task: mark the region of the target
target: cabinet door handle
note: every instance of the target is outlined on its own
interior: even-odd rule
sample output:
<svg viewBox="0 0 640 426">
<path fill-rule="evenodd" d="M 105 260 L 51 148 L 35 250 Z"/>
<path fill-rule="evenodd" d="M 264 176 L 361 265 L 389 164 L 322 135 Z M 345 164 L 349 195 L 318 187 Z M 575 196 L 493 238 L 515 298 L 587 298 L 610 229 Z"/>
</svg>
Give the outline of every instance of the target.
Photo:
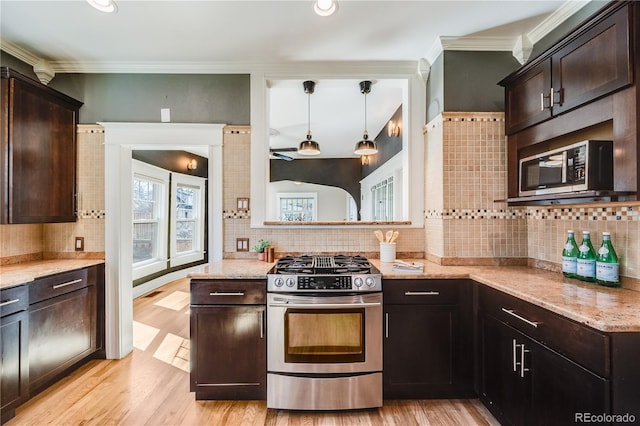
<svg viewBox="0 0 640 426">
<path fill-rule="evenodd" d="M 563 102 L 563 90 L 561 87 L 559 90 L 555 91 L 556 90 L 552 87 L 551 86 L 550 93 L 550 107 L 554 106 L 552 105 L 557 105 L 561 106 Z M 556 96 L 557 95 L 558 100 L 556 103 Z"/>
<path fill-rule="evenodd" d="M 518 345 L 516 341 L 516 339 L 512 339 L 512 344 L 513 364 L 513 371 L 516 372 L 517 372 L 518 368 L 517 368 L 519 363 L 517 361 L 517 349 Z"/>
<path fill-rule="evenodd" d="M 260 335 L 260 339 L 263 339 L 264 337 L 264 315 L 265 311 L 264 310 L 259 313 L 259 317 Z"/>
<path fill-rule="evenodd" d="M 551 109 L 551 105 L 553 105 L 553 97 L 549 97 L 549 95 L 545 95 L 544 92 L 541 92 L 540 95 L 540 111 L 543 111 L 548 108 Z M 546 99 L 549 99 L 549 106 L 546 106 L 544 103 L 545 98 Z M 553 89 L 554 88 L 550 89 L 553 90 Z"/>
<path fill-rule="evenodd" d="M 524 343 L 520 345 L 521 354 L 520 371 L 520 377 L 523 378 L 525 377 L 525 372 L 530 370 L 527 368 L 525 368 L 525 353 L 527 353 L 531 351 L 525 349 L 525 345 Z"/>
<path fill-rule="evenodd" d="M 537 328 L 540 323 L 538 322 L 532 321 L 525 318 L 517 314 L 514 310 L 503 308 L 501 308 L 502 311 L 526 323 L 527 324 Z"/>
<path fill-rule="evenodd" d="M 389 336 L 389 314 L 387 313 L 385 313 L 385 338 L 388 338 Z"/>
<path fill-rule="evenodd" d="M 16 303 L 20 301 L 20 299 L 10 299 L 12 300 L 8 300 L 1 302 L 0 303 L 0 307 L 2 307 Z"/>
<path fill-rule="evenodd" d="M 403 294 L 406 296 L 436 296 L 440 294 L 438 291 L 408 291 Z"/>
<path fill-rule="evenodd" d="M 71 285 L 84 281 L 81 279 L 76 279 L 74 280 L 52 286 L 53 289 L 57 289 Z"/>
<path fill-rule="evenodd" d="M 212 296 L 244 296 L 245 294 L 245 292 L 241 291 L 237 292 L 210 292 L 209 295 Z"/>
</svg>

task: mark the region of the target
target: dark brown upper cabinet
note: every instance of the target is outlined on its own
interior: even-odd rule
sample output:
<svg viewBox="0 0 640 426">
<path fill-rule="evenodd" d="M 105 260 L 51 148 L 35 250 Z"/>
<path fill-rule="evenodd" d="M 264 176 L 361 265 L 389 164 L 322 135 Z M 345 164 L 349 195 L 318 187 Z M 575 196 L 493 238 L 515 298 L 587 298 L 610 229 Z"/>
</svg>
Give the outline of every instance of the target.
<svg viewBox="0 0 640 426">
<path fill-rule="evenodd" d="M 534 60 L 500 82 L 505 88 L 506 128 L 508 134 L 512 134 L 618 90 L 633 83 L 633 63 L 629 7 L 623 7 L 600 21 L 590 22 L 588 27 L 579 29 L 572 35 L 540 57 Z"/>
<path fill-rule="evenodd" d="M 640 134 L 638 127 L 640 112 L 640 94 L 637 77 L 640 73 L 640 3 L 632 1 L 611 1 L 556 44 L 500 82 L 505 88 L 505 114 L 507 141 L 507 202 L 511 205 L 544 205 L 637 200 L 640 181 Z M 518 169 L 519 159 L 587 139 L 613 140 L 613 191 L 588 191 L 552 195 L 520 196 L 518 189 Z"/>
<path fill-rule="evenodd" d="M 0 193 L 2 204 L 0 211 L 0 223 L 12 224 L 74 222 L 77 216 L 76 207 L 76 128 L 79 109 L 82 103 L 3 66 L 0 71 L 1 77 L 1 88 L 0 103 L 1 111 L 0 144 L 0 174 L 2 178 Z"/>
</svg>

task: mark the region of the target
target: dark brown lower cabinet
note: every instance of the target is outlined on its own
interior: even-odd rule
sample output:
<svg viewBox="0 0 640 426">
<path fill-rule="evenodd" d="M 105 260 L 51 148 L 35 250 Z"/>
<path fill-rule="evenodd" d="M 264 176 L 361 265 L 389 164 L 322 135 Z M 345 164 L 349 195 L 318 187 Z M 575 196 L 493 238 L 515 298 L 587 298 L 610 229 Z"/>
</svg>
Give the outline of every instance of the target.
<svg viewBox="0 0 640 426">
<path fill-rule="evenodd" d="M 488 315 L 483 315 L 480 320 L 481 390 L 481 398 L 499 420 L 505 424 L 522 425 L 563 425 L 575 423 L 581 415 L 610 413 L 609 389 L 611 384 L 608 379 L 603 378 L 579 365 L 560 354 L 542 345 L 506 324 Z"/>
<path fill-rule="evenodd" d="M 29 341 L 29 366 L 30 388 L 35 392 L 48 385 L 62 372 L 93 353 L 96 349 L 96 293 L 95 286 L 90 286 L 30 306 L 29 315 L 30 334 Z"/>
<path fill-rule="evenodd" d="M 473 346 L 471 296 L 470 282 L 463 280 L 385 280 L 383 286 L 384 296 L 383 391 L 385 399 L 445 398 L 473 397 Z"/>
<path fill-rule="evenodd" d="M 77 365 L 89 359 L 102 356 L 104 333 L 104 264 L 57 274 L 38 279 L 28 285 L 29 293 L 29 389 L 32 396 L 57 380 Z"/>
<path fill-rule="evenodd" d="M 195 393 L 196 399 L 212 399 L 259 400 L 266 399 L 266 280 L 191 280 L 190 334 L 191 340 L 191 391 Z"/>
<path fill-rule="evenodd" d="M 25 286 L 0 291 L 0 311 L 2 315 L 0 319 L 0 401 L 1 424 L 15 416 L 15 408 L 28 398 L 28 384 L 29 378 L 27 349 L 28 345 L 28 314 L 26 310 L 28 305 L 27 298 L 28 293 Z"/>
</svg>

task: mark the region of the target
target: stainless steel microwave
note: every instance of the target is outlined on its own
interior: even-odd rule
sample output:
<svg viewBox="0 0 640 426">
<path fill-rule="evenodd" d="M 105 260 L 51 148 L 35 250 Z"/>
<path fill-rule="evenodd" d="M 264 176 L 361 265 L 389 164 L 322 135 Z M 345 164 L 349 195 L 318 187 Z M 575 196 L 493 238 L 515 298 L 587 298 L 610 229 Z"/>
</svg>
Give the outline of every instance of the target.
<svg viewBox="0 0 640 426">
<path fill-rule="evenodd" d="M 519 160 L 519 196 L 566 193 L 596 190 L 613 190 L 613 141 L 585 140 L 573 144 L 524 158 Z"/>
</svg>

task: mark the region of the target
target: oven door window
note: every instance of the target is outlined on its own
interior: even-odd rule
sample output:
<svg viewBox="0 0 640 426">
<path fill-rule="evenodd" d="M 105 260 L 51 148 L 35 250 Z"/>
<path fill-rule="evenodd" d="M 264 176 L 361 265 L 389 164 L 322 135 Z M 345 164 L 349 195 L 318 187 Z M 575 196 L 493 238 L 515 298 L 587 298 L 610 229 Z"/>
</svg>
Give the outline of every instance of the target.
<svg viewBox="0 0 640 426">
<path fill-rule="evenodd" d="M 365 362 L 365 308 L 345 309 L 290 309 L 286 310 L 285 317 L 284 344 L 285 362 L 292 363 L 338 363 Z"/>
</svg>

